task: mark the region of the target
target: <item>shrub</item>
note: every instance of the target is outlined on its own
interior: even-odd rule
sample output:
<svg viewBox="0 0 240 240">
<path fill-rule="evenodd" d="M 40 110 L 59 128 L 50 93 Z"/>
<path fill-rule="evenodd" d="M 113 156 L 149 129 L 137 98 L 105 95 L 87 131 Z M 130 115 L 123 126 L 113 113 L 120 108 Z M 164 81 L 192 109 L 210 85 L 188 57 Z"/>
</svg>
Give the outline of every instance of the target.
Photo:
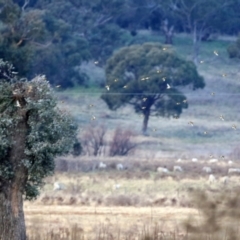
<svg viewBox="0 0 240 240">
<path fill-rule="evenodd" d="M 137 145 L 138 144 L 136 144 L 132 142 L 132 138 L 135 134 L 130 130 L 122 130 L 121 128 L 117 128 L 114 133 L 113 139 L 110 144 L 110 150 L 109 155 L 112 156 L 125 156 L 134 151 Z"/>
<path fill-rule="evenodd" d="M 193 240 L 198 239 L 198 240 L 213 239 L 228 239 L 235 240 L 239 239 L 239 227 L 240 213 L 239 209 L 240 203 L 240 194 L 234 190 L 227 193 L 223 192 L 216 194 L 208 194 L 202 191 L 198 191 L 193 194 L 193 203 L 199 210 L 203 219 L 200 224 L 198 221 L 192 221 L 195 219 L 189 219 L 185 224 L 186 229 L 189 234 L 189 240 Z"/>
<path fill-rule="evenodd" d="M 104 125 L 97 126 L 91 125 L 87 127 L 81 138 L 82 140 L 83 149 L 87 155 L 92 155 L 97 156 L 103 148 L 105 144 L 105 140 L 104 140 L 106 132 L 106 129 Z"/>
<path fill-rule="evenodd" d="M 240 58 L 240 36 L 239 36 L 236 42 L 232 44 L 227 48 L 228 54 L 230 58 Z"/>
<path fill-rule="evenodd" d="M 230 58 L 240 58 L 240 48 L 239 50 L 236 44 L 231 44 L 228 48 L 227 50 Z"/>
</svg>

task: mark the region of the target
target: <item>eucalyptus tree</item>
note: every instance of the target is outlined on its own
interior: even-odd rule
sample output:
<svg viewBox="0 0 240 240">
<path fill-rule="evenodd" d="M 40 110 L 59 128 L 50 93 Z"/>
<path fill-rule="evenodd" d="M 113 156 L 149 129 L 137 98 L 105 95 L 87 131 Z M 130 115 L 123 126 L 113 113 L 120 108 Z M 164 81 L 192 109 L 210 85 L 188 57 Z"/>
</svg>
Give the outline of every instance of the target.
<svg viewBox="0 0 240 240">
<path fill-rule="evenodd" d="M 20 7 L 18 4 L 11 0 L 0 0 L 0 54 L 1 58 L 6 61 L 10 61 L 16 68 L 20 76 L 25 76 L 29 73 L 30 69 L 31 61 L 34 54 L 35 47 L 41 45 L 45 36 L 45 24 L 43 18 L 44 11 L 37 9 L 33 9 L 27 10 L 24 6 Z"/>
<path fill-rule="evenodd" d="M 193 60 L 197 65 L 200 48 L 200 44 L 202 39 L 205 34 L 209 32 L 213 28 L 215 23 L 215 19 L 218 19 L 218 15 L 220 15 L 228 6 L 232 5 L 232 1 L 226 0 L 168 0 L 161 4 L 162 6 L 167 7 L 172 14 L 181 21 L 184 28 L 186 32 L 190 32 L 192 36 L 193 48 Z"/>
<path fill-rule="evenodd" d="M 188 107 L 187 99 L 185 95 L 180 91 L 179 87 L 189 86 L 194 90 L 205 87 L 204 79 L 199 75 L 193 62 L 182 59 L 171 49 L 160 44 L 156 43 L 146 43 L 142 45 L 134 45 L 122 48 L 118 51 L 107 61 L 106 68 L 106 91 L 101 97 L 106 103 L 111 110 L 115 110 L 126 104 L 133 105 L 135 112 L 143 114 L 143 123 L 142 132 L 146 133 L 149 117 L 152 115 L 166 117 L 179 117 L 183 109 Z"/>
<path fill-rule="evenodd" d="M 43 183 L 43 178 L 54 173 L 54 158 L 59 155 L 66 154 L 71 150 L 73 146 L 76 148 L 76 134 L 77 126 L 71 118 L 57 108 L 56 100 L 48 82 L 44 76 L 37 76 L 30 81 L 19 78 L 12 65 L 1 60 L 0 63 L 0 239 L 5 240 L 26 240 L 26 233 L 23 208 L 23 203 L 24 199 L 30 200 L 36 198 Z"/>
</svg>

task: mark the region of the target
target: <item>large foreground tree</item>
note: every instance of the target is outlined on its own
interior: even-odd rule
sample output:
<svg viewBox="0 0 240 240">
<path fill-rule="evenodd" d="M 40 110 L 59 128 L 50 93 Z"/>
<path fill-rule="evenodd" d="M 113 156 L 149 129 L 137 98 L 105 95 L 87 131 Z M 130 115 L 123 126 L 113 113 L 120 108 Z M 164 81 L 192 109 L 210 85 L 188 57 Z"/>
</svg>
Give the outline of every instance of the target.
<svg viewBox="0 0 240 240">
<path fill-rule="evenodd" d="M 142 130 L 144 134 L 147 129 L 148 122 L 150 115 L 169 117 L 179 117 L 182 112 L 182 109 L 188 107 L 186 96 L 178 88 L 189 85 L 194 90 L 205 87 L 204 79 L 199 75 L 193 62 L 182 59 L 172 50 L 157 43 L 146 43 L 142 45 L 133 45 L 129 47 L 124 47 L 117 52 L 107 61 L 106 70 L 106 92 L 101 97 L 107 104 L 111 110 L 115 110 L 126 104 L 131 104 L 137 113 L 142 113 L 144 117 Z"/>
<path fill-rule="evenodd" d="M 23 79 L 19 79 L 11 64 L 4 62 L 0 59 L 0 240 L 26 240 L 26 233 L 23 208 L 23 198 L 30 200 L 37 196 L 43 183 L 43 178 L 53 173 L 54 169 L 54 159 L 57 155 L 61 155 L 69 152 L 75 142 L 77 128 L 73 121 L 56 107 L 56 102 L 48 82 L 44 76 L 38 76 L 30 81 Z"/>
</svg>

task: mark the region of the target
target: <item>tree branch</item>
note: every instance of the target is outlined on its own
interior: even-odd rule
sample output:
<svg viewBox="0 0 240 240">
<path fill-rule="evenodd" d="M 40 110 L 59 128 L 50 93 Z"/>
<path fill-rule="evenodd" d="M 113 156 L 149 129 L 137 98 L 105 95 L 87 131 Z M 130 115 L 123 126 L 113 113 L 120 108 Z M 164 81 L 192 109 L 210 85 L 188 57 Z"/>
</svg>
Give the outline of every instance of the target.
<svg viewBox="0 0 240 240">
<path fill-rule="evenodd" d="M 25 0 L 24 3 L 24 5 L 22 6 L 22 10 L 24 13 L 25 9 L 29 3 L 30 0 Z"/>
</svg>

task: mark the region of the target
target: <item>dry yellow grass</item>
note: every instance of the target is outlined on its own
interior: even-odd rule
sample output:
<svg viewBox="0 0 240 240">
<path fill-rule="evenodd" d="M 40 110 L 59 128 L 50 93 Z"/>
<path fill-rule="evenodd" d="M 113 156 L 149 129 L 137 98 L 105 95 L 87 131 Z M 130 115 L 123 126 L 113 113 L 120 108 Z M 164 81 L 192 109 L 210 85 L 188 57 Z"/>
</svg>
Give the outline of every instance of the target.
<svg viewBox="0 0 240 240">
<path fill-rule="evenodd" d="M 190 216 L 194 218 L 195 223 L 200 218 L 199 211 L 195 207 L 190 194 L 195 190 L 203 190 L 210 193 L 218 193 L 224 188 L 226 192 L 235 187 L 239 187 L 239 176 L 230 176 L 229 186 L 225 186 L 220 180 L 222 176 L 220 170 L 216 176 L 217 182 L 213 184 L 209 184 L 208 179 L 208 174 L 200 173 L 196 172 L 196 176 L 188 171 L 181 173 L 171 173 L 167 175 L 162 175 L 154 171 L 137 169 L 130 172 L 126 170 L 122 171 L 111 170 L 97 170 L 93 172 L 83 173 L 57 173 L 53 176 L 46 179 L 46 183 L 39 198 L 33 202 L 25 202 L 24 207 L 28 232 L 32 233 L 40 229 L 44 233 L 52 231 L 57 231 L 62 228 L 69 229 L 76 224 L 78 231 L 86 237 L 85 239 L 96 239 L 97 234 L 105 229 L 104 231 L 116 232 L 120 231 L 123 237 L 131 233 L 137 235 L 147 226 L 158 224 L 158 228 L 166 232 L 177 231 L 180 233 L 184 232 L 184 228 L 183 224 Z M 209 164 L 207 160 L 202 160 L 197 163 L 193 163 L 187 159 L 177 165 L 182 165 L 182 167 L 195 170 L 194 165 L 198 164 L 200 168 L 205 165 L 220 169 L 228 167 L 227 163 L 223 160 L 215 164 Z M 143 166 L 152 165 L 162 166 L 164 164 L 169 164 L 168 161 L 147 161 L 143 161 Z M 53 183 L 57 181 L 65 184 L 65 189 L 58 191 L 53 191 Z M 104 162 L 110 164 L 113 159 L 107 157 Z M 116 162 L 120 161 L 124 163 L 124 158 L 115 158 Z M 118 188 L 113 187 L 117 184 L 121 186 Z M 238 167 L 238 163 L 233 166 Z M 133 162 L 138 160 L 131 159 Z M 175 160 L 172 164 L 176 164 Z"/>
<path fill-rule="evenodd" d="M 149 207 L 140 207 L 142 208 L 134 207 L 83 207 L 61 206 L 38 206 L 29 204 L 25 204 L 24 211 L 25 209 L 26 221 L 28 231 L 33 231 L 40 228 L 43 233 L 50 229 L 54 229 L 56 230 L 62 227 L 67 227 L 69 228 L 76 223 L 80 229 L 81 228 L 85 237 L 95 235 L 103 225 L 114 228 L 126 233 L 133 230 L 141 232 L 141 231 L 144 226 L 156 223 L 160 224 L 165 232 L 172 231 L 177 227 L 180 229 L 182 228 L 182 222 L 188 219 L 189 215 L 194 216 L 198 219 L 198 211 L 194 209 L 184 208 L 177 208 L 167 207 L 163 208 Z"/>
</svg>

